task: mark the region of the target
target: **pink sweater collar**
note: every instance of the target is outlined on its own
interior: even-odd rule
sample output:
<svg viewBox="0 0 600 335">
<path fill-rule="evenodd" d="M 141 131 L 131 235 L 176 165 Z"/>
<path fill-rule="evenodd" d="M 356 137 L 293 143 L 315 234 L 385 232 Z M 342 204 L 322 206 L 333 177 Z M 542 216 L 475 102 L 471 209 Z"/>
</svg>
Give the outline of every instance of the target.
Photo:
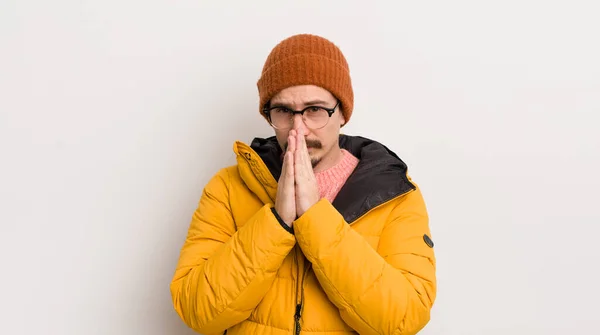
<svg viewBox="0 0 600 335">
<path fill-rule="evenodd" d="M 359 159 L 346 150 L 342 148 L 342 160 L 335 165 L 323 171 L 316 173 L 315 174 L 319 188 L 319 191 L 321 198 L 326 198 L 332 203 L 341 188 L 359 163 Z"/>
</svg>

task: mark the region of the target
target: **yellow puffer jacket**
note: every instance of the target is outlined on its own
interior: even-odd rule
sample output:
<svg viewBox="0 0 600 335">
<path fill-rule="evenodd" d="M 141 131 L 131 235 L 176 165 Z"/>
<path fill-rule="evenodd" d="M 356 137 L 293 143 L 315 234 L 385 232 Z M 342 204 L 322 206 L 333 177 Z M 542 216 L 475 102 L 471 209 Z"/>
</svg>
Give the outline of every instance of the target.
<svg viewBox="0 0 600 335">
<path fill-rule="evenodd" d="M 365 138 L 340 135 L 340 145 L 361 159 L 360 163 L 333 202 L 322 199 L 294 222 L 292 230 L 280 222 L 272 211 L 281 167 L 279 159 L 281 152 L 274 138 L 256 139 L 249 146 L 240 142 L 233 144 L 238 164 L 221 170 L 206 185 L 192 220 L 170 287 L 175 310 L 187 325 L 202 334 L 274 334 L 326 334 L 331 335 L 354 334 L 415 334 L 427 324 L 436 294 L 435 260 L 425 204 L 419 189 L 408 176 L 405 164 L 383 145 Z"/>
</svg>

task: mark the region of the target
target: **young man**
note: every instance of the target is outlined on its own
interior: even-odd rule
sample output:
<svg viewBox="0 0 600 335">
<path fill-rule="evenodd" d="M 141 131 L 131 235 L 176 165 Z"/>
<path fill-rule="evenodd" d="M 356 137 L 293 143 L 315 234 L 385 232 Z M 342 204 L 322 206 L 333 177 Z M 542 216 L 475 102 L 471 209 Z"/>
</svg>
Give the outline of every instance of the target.
<svg viewBox="0 0 600 335">
<path fill-rule="evenodd" d="M 281 41 L 268 56 L 258 83 L 261 115 L 274 127 L 275 136 L 265 139 L 257 138 L 249 145 L 237 141 L 233 148 L 237 156 L 237 164 L 220 170 L 206 185 L 192 220 L 171 285 L 171 292 L 175 309 L 185 323 L 201 334 L 405 334 L 415 334 L 427 324 L 436 294 L 435 260 L 426 207 L 420 190 L 407 174 L 407 168 L 403 161 L 383 145 L 367 138 L 342 135 L 339 130 L 349 121 L 353 111 L 353 92 L 347 63 L 341 52 L 332 42 L 316 35 L 300 34 Z"/>
</svg>

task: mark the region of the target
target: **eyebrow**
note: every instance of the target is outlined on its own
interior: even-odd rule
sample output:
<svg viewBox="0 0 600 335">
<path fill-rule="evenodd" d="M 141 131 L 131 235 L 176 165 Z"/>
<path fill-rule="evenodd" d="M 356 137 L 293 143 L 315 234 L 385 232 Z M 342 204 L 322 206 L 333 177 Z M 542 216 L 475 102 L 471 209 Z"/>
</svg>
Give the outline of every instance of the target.
<svg viewBox="0 0 600 335">
<path fill-rule="evenodd" d="M 313 105 L 326 105 L 329 104 L 325 101 L 321 100 L 312 100 L 305 103 L 306 106 Z"/>
<path fill-rule="evenodd" d="M 323 100 L 315 99 L 317 100 L 311 100 L 304 103 L 304 106 L 321 105 L 326 105 L 329 103 Z M 271 104 L 271 107 L 289 107 L 289 104 L 287 104 L 283 102 L 276 102 Z"/>
</svg>

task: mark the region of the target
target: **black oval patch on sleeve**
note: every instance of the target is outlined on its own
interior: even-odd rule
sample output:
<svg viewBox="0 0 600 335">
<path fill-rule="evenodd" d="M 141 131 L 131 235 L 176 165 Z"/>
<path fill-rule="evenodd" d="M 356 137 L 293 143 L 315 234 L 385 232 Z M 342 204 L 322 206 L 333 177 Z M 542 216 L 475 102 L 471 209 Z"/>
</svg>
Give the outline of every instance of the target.
<svg viewBox="0 0 600 335">
<path fill-rule="evenodd" d="M 434 244 L 431 238 L 426 234 L 424 234 L 423 237 L 424 240 L 427 245 L 431 248 L 435 247 L 434 246 Z"/>
</svg>

